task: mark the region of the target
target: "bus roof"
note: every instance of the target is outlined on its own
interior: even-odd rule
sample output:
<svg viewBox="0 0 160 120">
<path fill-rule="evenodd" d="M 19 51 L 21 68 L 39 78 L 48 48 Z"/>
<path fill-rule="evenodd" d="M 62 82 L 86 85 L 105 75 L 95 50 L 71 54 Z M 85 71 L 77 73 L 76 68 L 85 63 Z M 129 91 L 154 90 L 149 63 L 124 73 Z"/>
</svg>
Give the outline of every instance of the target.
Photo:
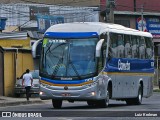
<svg viewBox="0 0 160 120">
<path fill-rule="evenodd" d="M 87 32 L 91 32 L 96 33 L 99 35 L 106 32 L 110 32 L 122 34 L 136 35 L 139 36 L 151 37 L 152 39 L 152 35 L 148 32 L 144 32 L 130 28 L 125 27 L 121 25 L 109 23 L 95 22 L 73 22 L 75 23 L 70 23 L 58 24 L 54 25 L 47 29 L 46 33 L 45 31 L 45 36 L 48 32 L 65 33 L 78 33 L 83 32 L 83 33 Z"/>
</svg>

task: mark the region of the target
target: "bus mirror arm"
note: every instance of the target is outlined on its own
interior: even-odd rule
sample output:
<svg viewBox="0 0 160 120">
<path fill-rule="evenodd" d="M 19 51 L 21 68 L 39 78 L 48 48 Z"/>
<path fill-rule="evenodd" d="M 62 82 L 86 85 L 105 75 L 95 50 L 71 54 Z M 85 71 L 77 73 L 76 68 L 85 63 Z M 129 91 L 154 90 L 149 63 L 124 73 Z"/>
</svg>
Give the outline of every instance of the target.
<svg viewBox="0 0 160 120">
<path fill-rule="evenodd" d="M 108 57 L 107 61 L 110 61 L 111 57 L 112 59 L 111 52 L 110 48 L 109 47 Z"/>
<path fill-rule="evenodd" d="M 104 41 L 104 39 L 100 39 L 100 42 L 99 40 L 96 46 L 96 57 L 100 57 L 101 52 L 101 48 Z"/>
</svg>

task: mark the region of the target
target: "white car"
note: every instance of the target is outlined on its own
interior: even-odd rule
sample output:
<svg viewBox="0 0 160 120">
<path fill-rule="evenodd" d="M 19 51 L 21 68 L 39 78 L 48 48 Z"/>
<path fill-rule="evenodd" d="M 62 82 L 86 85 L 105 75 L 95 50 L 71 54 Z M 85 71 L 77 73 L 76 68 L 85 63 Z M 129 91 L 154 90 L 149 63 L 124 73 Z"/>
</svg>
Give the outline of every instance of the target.
<svg viewBox="0 0 160 120">
<path fill-rule="evenodd" d="M 33 81 L 33 85 L 30 90 L 30 94 L 39 94 L 39 70 L 33 70 L 35 71 L 30 71 L 31 75 L 32 73 Z M 22 82 L 23 74 L 22 75 L 20 78 L 17 78 L 14 89 L 14 93 L 16 97 L 20 97 L 21 94 L 25 94 L 26 92 L 25 88 L 26 87 L 22 86 Z"/>
</svg>

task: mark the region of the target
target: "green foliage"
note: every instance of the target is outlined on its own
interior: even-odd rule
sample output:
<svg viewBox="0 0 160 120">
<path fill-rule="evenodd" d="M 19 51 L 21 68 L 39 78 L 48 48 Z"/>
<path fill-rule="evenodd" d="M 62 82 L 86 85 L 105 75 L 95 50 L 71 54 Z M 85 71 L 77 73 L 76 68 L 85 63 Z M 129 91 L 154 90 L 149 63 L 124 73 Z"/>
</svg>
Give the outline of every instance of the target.
<svg viewBox="0 0 160 120">
<path fill-rule="evenodd" d="M 160 89 L 156 89 L 154 90 L 152 91 L 154 92 L 160 92 Z"/>
</svg>

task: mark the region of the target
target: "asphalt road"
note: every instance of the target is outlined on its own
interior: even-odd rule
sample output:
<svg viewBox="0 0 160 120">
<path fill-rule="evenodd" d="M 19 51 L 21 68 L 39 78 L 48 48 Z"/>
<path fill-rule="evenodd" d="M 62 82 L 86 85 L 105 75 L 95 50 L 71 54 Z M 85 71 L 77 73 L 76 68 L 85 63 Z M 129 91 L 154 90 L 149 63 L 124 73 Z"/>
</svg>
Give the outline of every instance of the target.
<svg viewBox="0 0 160 120">
<path fill-rule="evenodd" d="M 2 112 L 11 112 L 15 118 L 11 118 L 16 120 L 17 115 L 24 116 L 28 116 L 33 117 L 34 115 L 40 117 L 42 116 L 42 120 L 44 117 L 48 117 L 45 119 L 68 120 L 80 120 L 84 119 L 91 120 L 98 120 L 96 119 L 104 120 L 108 119 L 111 120 L 115 120 L 113 119 L 120 120 L 160 120 L 160 93 L 155 93 L 149 98 L 143 98 L 143 101 L 142 105 L 137 105 L 127 106 L 125 102 L 119 101 L 110 100 L 110 104 L 108 108 L 100 108 L 92 107 L 88 106 L 86 102 L 79 102 L 69 103 L 66 101 L 64 101 L 61 109 L 54 109 L 52 106 L 51 100 L 47 101 L 46 100 L 44 104 L 39 104 L 25 105 L 8 107 L 4 107 L 0 108 L 1 114 L 2 116 Z M 29 118 L 23 118 L 23 120 L 27 119 Z M 39 119 L 37 118 L 33 118 L 37 120 Z M 13 114 L 14 113 L 19 113 L 17 114 Z"/>
</svg>

